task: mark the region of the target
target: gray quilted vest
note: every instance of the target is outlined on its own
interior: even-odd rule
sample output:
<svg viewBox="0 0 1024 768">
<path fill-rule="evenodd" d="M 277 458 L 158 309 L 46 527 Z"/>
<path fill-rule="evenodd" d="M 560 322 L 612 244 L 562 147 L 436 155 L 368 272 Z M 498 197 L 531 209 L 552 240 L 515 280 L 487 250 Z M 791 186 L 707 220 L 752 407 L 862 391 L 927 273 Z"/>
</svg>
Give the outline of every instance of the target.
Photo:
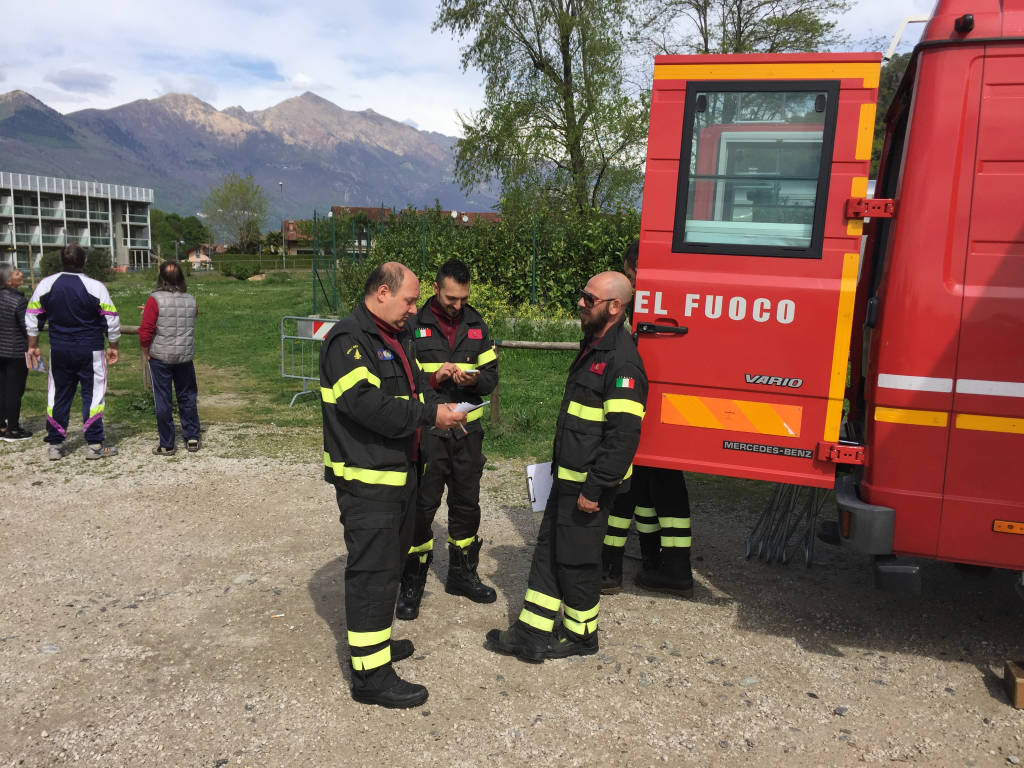
<svg viewBox="0 0 1024 768">
<path fill-rule="evenodd" d="M 196 310 L 196 300 L 190 293 L 155 291 L 151 295 L 157 303 L 158 313 L 155 333 L 150 346 L 150 355 L 165 364 L 175 364 L 190 361 L 194 356 L 194 333 Z"/>
</svg>

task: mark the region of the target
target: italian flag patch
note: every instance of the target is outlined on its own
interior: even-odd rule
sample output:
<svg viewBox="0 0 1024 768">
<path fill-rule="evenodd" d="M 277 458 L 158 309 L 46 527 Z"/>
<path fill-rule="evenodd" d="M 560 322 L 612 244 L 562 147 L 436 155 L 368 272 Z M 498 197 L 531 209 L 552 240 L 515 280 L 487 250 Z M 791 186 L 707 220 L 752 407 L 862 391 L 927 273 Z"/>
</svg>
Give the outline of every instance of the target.
<svg viewBox="0 0 1024 768">
<path fill-rule="evenodd" d="M 616 379 L 616 387 L 622 388 L 635 389 L 636 380 L 632 378 L 628 377 L 620 377 Z"/>
<path fill-rule="evenodd" d="M 415 332 L 415 338 L 424 338 L 431 337 L 432 333 L 430 328 L 418 328 Z"/>
</svg>

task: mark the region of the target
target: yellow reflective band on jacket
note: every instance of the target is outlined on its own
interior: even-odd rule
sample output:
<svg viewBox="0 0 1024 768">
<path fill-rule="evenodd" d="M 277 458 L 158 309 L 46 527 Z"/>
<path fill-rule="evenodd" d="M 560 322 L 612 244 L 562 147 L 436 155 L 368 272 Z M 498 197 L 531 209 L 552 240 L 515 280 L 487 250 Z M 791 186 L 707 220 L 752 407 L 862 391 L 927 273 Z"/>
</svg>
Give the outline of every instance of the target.
<svg viewBox="0 0 1024 768">
<path fill-rule="evenodd" d="M 634 515 L 639 518 L 641 517 L 646 518 L 657 518 L 656 510 L 651 507 L 647 507 L 635 506 L 634 511 Z"/>
<path fill-rule="evenodd" d="M 332 388 L 325 388 L 321 387 L 321 392 L 322 400 L 327 403 L 335 403 L 346 391 L 354 386 L 359 382 L 365 380 L 375 387 L 380 387 L 380 379 L 369 371 L 364 365 L 354 369 L 343 376 L 334 384 Z"/>
<path fill-rule="evenodd" d="M 637 533 L 658 533 L 661 529 L 660 524 L 656 522 L 650 523 L 643 523 L 638 520 L 636 527 Z"/>
<path fill-rule="evenodd" d="M 466 423 L 472 422 L 478 420 L 482 417 L 483 413 L 483 408 L 479 408 L 466 414 Z"/>
<path fill-rule="evenodd" d="M 382 630 L 366 632 L 348 631 L 347 635 L 348 645 L 356 647 L 369 647 L 377 645 L 390 639 L 391 635 L 391 626 Z"/>
<path fill-rule="evenodd" d="M 458 368 L 463 371 L 475 370 L 477 368 L 477 364 L 471 363 L 454 363 Z"/>
<path fill-rule="evenodd" d="M 616 528 L 627 529 L 630 523 L 630 519 L 613 515 L 609 515 L 608 521 L 608 525 Z"/>
<path fill-rule="evenodd" d="M 531 589 L 527 589 L 524 600 L 535 604 L 548 610 L 557 611 L 561 606 L 561 600 Z"/>
<path fill-rule="evenodd" d="M 567 408 L 567 414 L 573 416 L 589 421 L 602 422 L 605 420 L 605 412 L 600 408 L 586 406 L 574 401 L 570 401 Z"/>
<path fill-rule="evenodd" d="M 104 412 L 104 404 L 99 405 L 94 407 L 90 409 L 89 414 L 90 418 Z"/>
<path fill-rule="evenodd" d="M 545 632 L 552 632 L 554 628 L 554 620 L 540 616 L 530 611 L 524 607 L 520 613 L 519 620 L 523 623 Z"/>
<path fill-rule="evenodd" d="M 30 301 L 27 306 L 27 310 L 38 309 L 42 308 L 41 302 L 35 301 Z"/>
<path fill-rule="evenodd" d="M 443 363 L 418 363 L 421 370 L 427 373 L 435 373 L 442 367 Z"/>
<path fill-rule="evenodd" d="M 626 545 L 626 537 L 622 537 L 606 535 L 605 536 L 602 543 L 607 546 L 622 548 Z"/>
<path fill-rule="evenodd" d="M 372 654 L 364 656 L 352 656 L 351 661 L 353 669 L 357 671 L 364 671 L 378 668 L 391 662 L 391 644 Z"/>
<path fill-rule="evenodd" d="M 691 547 L 692 537 L 688 536 L 684 537 L 677 537 L 661 536 L 660 543 L 663 548 L 687 548 Z"/>
<path fill-rule="evenodd" d="M 101 302 L 100 301 L 99 305 L 101 312 L 108 312 L 114 314 L 118 314 L 116 308 L 113 304 L 109 304 Z"/>
<path fill-rule="evenodd" d="M 659 523 L 664 528 L 689 528 L 691 524 L 691 518 L 663 517 L 659 517 Z"/>
<path fill-rule="evenodd" d="M 460 549 L 465 549 L 469 546 L 475 541 L 476 537 L 472 536 L 468 538 L 459 540 L 455 540 L 450 536 L 448 536 L 447 540 L 449 544 L 453 544 Z"/>
<path fill-rule="evenodd" d="M 417 554 L 431 552 L 434 544 L 433 537 L 426 543 L 419 545 L 415 545 L 410 547 L 408 554 Z"/>
<path fill-rule="evenodd" d="M 626 413 L 631 414 L 643 419 L 645 412 L 644 406 L 640 402 L 626 399 L 619 398 L 604 400 L 604 414 L 617 413 Z"/>
<path fill-rule="evenodd" d="M 557 472 L 557 479 L 581 483 L 585 482 L 587 478 L 587 473 L 572 470 L 559 466 Z"/>
<path fill-rule="evenodd" d="M 630 478 L 633 472 L 633 466 L 634 465 L 630 464 L 623 478 L 622 482 Z"/>
<path fill-rule="evenodd" d="M 330 468 L 336 477 L 349 481 L 357 481 L 371 485 L 382 485 L 399 487 L 404 486 L 407 480 L 407 472 L 403 471 L 374 470 L 347 466 L 342 462 L 333 462 L 328 453 L 324 452 L 324 465 Z"/>
<path fill-rule="evenodd" d="M 393 396 L 397 399 L 410 400 L 410 396 L 408 395 L 395 395 Z"/>
<path fill-rule="evenodd" d="M 476 367 L 478 368 L 497 359 L 496 349 L 492 346 L 491 348 L 481 353 L 478 357 L 476 363 Z"/>
<path fill-rule="evenodd" d="M 422 393 L 418 393 L 418 399 L 421 403 L 425 404 L 425 398 L 423 393 L 421 392 Z"/>
</svg>

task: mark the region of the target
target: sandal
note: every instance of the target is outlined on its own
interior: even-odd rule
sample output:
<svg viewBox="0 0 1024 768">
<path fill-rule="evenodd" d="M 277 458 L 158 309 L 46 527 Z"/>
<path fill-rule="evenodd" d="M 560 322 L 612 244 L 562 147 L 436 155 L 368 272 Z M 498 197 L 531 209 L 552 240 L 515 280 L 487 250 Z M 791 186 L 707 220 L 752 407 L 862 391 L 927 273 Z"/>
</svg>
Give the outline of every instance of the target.
<svg viewBox="0 0 1024 768">
<path fill-rule="evenodd" d="M 153 455 L 172 456 L 176 453 L 176 448 L 172 447 L 170 448 L 166 448 L 160 445 L 159 445 L 152 450 Z"/>
</svg>

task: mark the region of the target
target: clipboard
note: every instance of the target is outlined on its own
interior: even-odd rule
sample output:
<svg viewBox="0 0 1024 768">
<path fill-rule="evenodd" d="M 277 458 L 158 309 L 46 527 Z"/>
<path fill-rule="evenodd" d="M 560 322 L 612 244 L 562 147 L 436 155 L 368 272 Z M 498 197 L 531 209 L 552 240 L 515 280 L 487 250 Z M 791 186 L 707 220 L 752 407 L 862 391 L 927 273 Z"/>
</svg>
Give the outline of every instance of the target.
<svg viewBox="0 0 1024 768">
<path fill-rule="evenodd" d="M 526 465 L 526 474 L 527 496 L 534 512 L 544 512 L 552 487 L 552 467 L 551 462 Z"/>
</svg>

